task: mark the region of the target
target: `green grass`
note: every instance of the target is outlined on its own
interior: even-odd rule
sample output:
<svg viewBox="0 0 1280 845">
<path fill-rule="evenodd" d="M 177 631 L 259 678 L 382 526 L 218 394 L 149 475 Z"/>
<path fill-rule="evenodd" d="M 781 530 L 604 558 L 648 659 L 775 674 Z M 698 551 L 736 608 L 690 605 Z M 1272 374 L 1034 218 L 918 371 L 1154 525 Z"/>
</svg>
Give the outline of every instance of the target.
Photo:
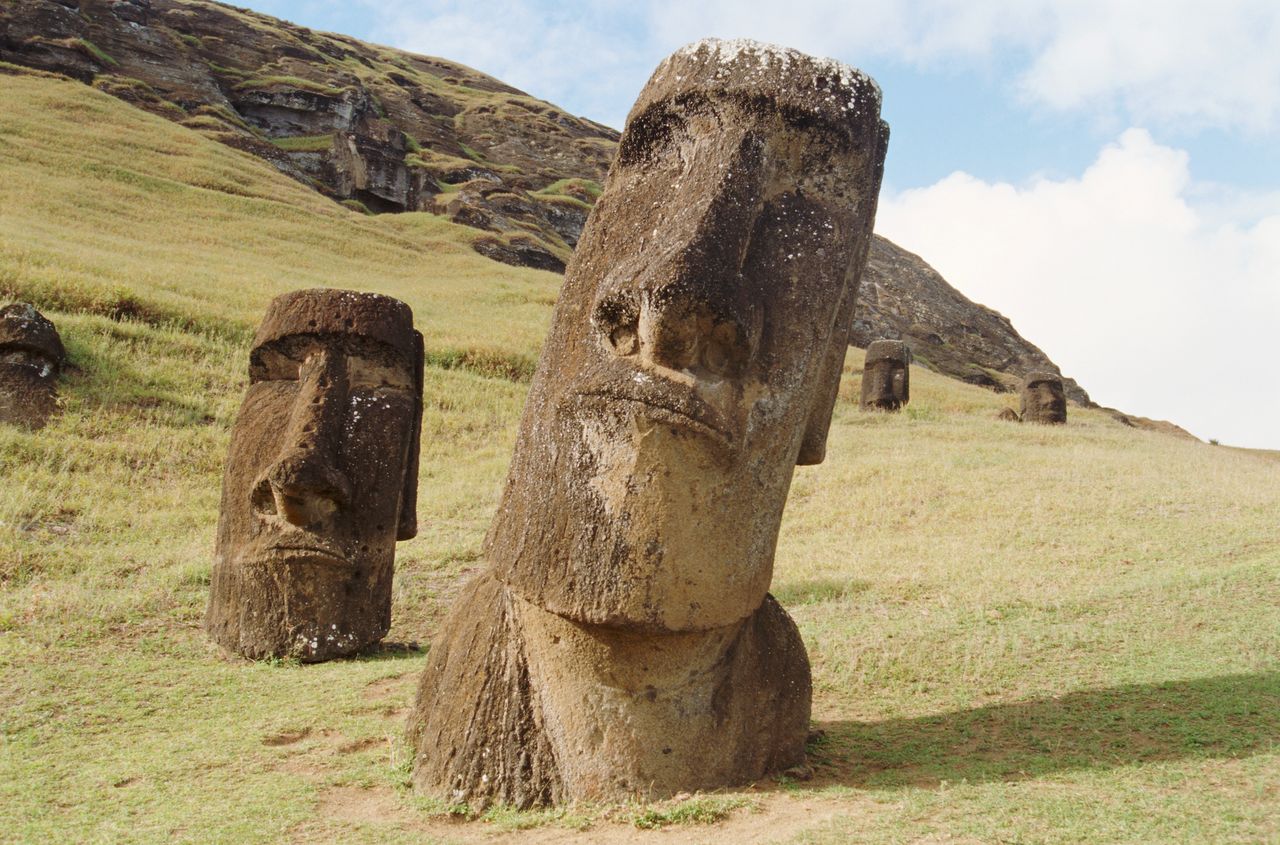
<svg viewBox="0 0 1280 845">
<path fill-rule="evenodd" d="M 740 796 L 725 797 L 712 795 L 705 795 L 678 802 L 668 807 L 654 805 L 637 812 L 633 818 L 633 824 L 639 829 L 656 829 L 673 825 L 710 825 L 724 820 L 735 810 L 752 805 L 748 798 Z"/>
<path fill-rule="evenodd" d="M 585 192 L 593 201 L 599 197 L 603 190 L 602 186 L 593 180 L 581 178 L 569 178 L 555 181 L 536 193 L 549 196 L 569 196 L 571 190 L 577 192 Z"/>
<path fill-rule="evenodd" d="M 1273 458 L 1127 428 L 1102 413 L 1072 408 L 1068 426 L 1050 429 L 995 421 L 1007 398 L 915 368 L 907 413 L 866 415 L 857 409 L 861 353 L 850 351 L 824 464 L 797 470 L 779 541 L 774 590 L 798 623 L 814 675 L 814 777 L 646 805 L 462 816 L 410 792 L 404 723 L 425 654 L 405 645 L 351 661 L 309 666 L 228 661 L 202 635 L 222 464 L 245 381 L 249 337 L 269 297 L 292 288 L 324 284 L 382 291 L 409 301 L 428 345 L 418 537 L 399 545 L 390 643 L 427 645 L 461 578 L 483 565 L 479 553 L 505 474 L 530 374 L 560 279 L 487 261 L 469 248 L 474 232 L 425 214 L 355 215 L 247 156 L 76 83 L 23 74 L 0 84 L 0 292 L 39 303 L 58 324 L 75 368 L 62 379 L 63 415 L 38 435 L 0 426 L 0 842 L 212 843 L 542 841 L 1013 842 L 1272 842 L 1280 840 L 1280 486 Z"/>
<path fill-rule="evenodd" d="M 333 97 L 340 96 L 347 89 L 333 85 L 290 75 L 249 75 L 246 79 L 236 84 L 235 89 L 240 90 L 249 90 L 283 86 Z"/>
<path fill-rule="evenodd" d="M 118 66 L 118 62 L 104 51 L 92 42 L 84 38 L 76 39 L 76 44 L 86 52 L 100 61 L 110 66 Z"/>
<path fill-rule="evenodd" d="M 324 135 L 283 137 L 271 139 L 271 143 L 284 150 L 292 152 L 322 152 L 327 150 L 332 146 L 333 134 Z"/>
</svg>

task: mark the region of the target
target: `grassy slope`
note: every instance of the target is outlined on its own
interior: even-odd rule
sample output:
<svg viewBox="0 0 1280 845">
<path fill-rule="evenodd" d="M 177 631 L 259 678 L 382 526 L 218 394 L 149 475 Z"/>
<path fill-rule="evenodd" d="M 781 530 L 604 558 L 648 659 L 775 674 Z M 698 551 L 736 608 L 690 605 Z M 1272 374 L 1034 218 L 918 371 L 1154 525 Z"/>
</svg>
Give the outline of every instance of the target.
<svg viewBox="0 0 1280 845">
<path fill-rule="evenodd" d="M 484 261 L 466 247 L 472 233 L 423 214 L 369 218 L 327 203 L 257 161 L 79 85 L 20 76 L 0 76 L 0 291 L 49 307 L 78 368 L 64 381 L 65 415 L 38 436 L 0 428 L 0 841 L 204 842 L 343 841 L 393 842 L 476 838 L 492 825 L 441 826 L 404 787 L 408 760 L 401 729 L 423 653 L 410 651 L 311 667 L 225 661 L 200 635 L 222 459 L 243 383 L 248 336 L 267 299 L 276 292 L 315 283 L 378 290 L 409 300 L 439 364 L 428 371 L 419 538 L 400 545 L 392 640 L 427 641 L 460 574 L 474 567 L 511 447 L 524 385 L 485 373 L 526 370 L 545 327 L 557 279 Z M 815 669 L 818 778 L 761 798 L 759 826 L 790 803 L 807 808 L 781 835 L 805 842 L 910 841 L 946 836 L 979 841 L 1255 841 L 1280 839 L 1280 481 L 1269 458 L 1130 430 L 1083 410 L 1059 431 L 997 423 L 992 415 L 1008 399 L 915 369 L 913 403 L 903 415 L 861 415 L 855 404 L 860 353 L 851 352 L 825 465 L 798 470 L 780 541 L 775 590 L 799 622 Z M 608 838 L 618 825 L 586 809 L 593 837 Z M 671 810 L 670 819 L 700 819 L 701 805 Z"/>
</svg>

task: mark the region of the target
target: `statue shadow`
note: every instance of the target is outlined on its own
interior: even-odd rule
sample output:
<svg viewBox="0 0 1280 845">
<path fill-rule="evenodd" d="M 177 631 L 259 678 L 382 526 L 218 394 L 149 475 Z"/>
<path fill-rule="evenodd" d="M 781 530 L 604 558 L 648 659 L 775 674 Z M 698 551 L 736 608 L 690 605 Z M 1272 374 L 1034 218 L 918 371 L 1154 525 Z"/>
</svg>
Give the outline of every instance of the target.
<svg viewBox="0 0 1280 845">
<path fill-rule="evenodd" d="M 932 716 L 871 722 L 829 721 L 816 724 L 825 733 L 808 747 L 815 777 L 807 786 L 844 785 L 870 789 L 933 787 L 946 783 L 1008 781 L 1035 778 L 1067 770 L 1105 769 L 1135 764 L 1183 759 L 1244 757 L 1280 748 L 1280 672 L 1263 672 L 1081 691 L 1055 697 L 993 705 Z"/>
<path fill-rule="evenodd" d="M 348 657 L 342 659 L 353 662 L 383 662 L 422 658 L 428 650 L 417 642 L 380 641 Z"/>
</svg>

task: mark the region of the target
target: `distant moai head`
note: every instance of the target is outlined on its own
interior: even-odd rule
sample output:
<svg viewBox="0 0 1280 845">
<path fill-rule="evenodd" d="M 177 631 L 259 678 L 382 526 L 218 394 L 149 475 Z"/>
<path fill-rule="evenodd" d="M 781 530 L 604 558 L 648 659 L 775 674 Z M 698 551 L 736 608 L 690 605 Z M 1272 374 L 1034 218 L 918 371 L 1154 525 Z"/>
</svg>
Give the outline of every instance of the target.
<svg viewBox="0 0 1280 845">
<path fill-rule="evenodd" d="M 903 341 L 885 339 L 874 342 L 867 347 L 862 377 L 860 405 L 864 410 L 873 409 L 889 411 L 896 411 L 909 402 L 909 366 L 911 359 L 910 350 Z"/>
<path fill-rule="evenodd" d="M 234 428 L 225 471 L 207 629 L 224 648 L 254 658 L 291 655 L 312 662 L 350 654 L 380 639 L 388 631 L 395 542 L 415 536 L 423 349 L 408 306 L 387 296 L 339 290 L 314 289 L 290 292 L 273 300 L 257 333 L 250 357 L 250 384 Z"/>
<path fill-rule="evenodd" d="M 1067 406 L 1062 378 L 1056 374 L 1048 372 L 1032 372 L 1025 378 L 1021 396 L 1021 418 L 1023 422 L 1029 422 L 1047 424 L 1061 424 L 1066 422 L 1067 414 Z"/>
<path fill-rule="evenodd" d="M 677 631 L 709 629 L 741 619 L 760 605 L 769 584 L 779 522 L 795 465 L 821 462 L 876 204 L 889 130 L 878 117 L 880 91 L 867 77 L 850 68 L 790 51 L 770 53 L 740 43 L 708 41 L 677 53 L 660 64 L 632 109 L 617 156 L 569 268 L 526 408 L 507 486 L 488 541 L 488 557 L 498 565 L 497 576 L 530 601 L 575 621 Z"/>
<path fill-rule="evenodd" d="M 14 303 L 0 310 L 0 423 L 7 423 L 31 429 L 41 429 L 57 409 L 57 379 L 66 362 L 66 353 L 58 333 L 53 324 L 28 303 Z"/>
</svg>

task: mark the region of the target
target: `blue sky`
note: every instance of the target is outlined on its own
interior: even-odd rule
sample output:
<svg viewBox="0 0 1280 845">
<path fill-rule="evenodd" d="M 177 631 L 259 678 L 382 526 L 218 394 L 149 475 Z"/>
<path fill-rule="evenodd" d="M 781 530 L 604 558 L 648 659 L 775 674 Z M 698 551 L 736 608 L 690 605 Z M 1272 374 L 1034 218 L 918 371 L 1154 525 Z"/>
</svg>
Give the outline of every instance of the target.
<svg viewBox="0 0 1280 845">
<path fill-rule="evenodd" d="M 1280 390 L 1258 390 L 1273 382 L 1274 334 L 1280 318 L 1280 4 L 1274 0 L 807 0 L 630 0 L 490 0 L 246 0 L 252 8 L 305 25 L 460 61 L 581 115 L 621 128 L 626 112 L 653 67 L 669 52 L 700 37 L 750 37 L 840 59 L 869 72 L 884 88 L 884 115 L 893 128 L 877 230 L 928 260 L 966 295 L 1000 311 L 1103 404 L 1180 423 L 1202 437 L 1245 446 L 1280 449 Z M 1250 395 L 1248 407 L 1222 399 Z"/>
</svg>

